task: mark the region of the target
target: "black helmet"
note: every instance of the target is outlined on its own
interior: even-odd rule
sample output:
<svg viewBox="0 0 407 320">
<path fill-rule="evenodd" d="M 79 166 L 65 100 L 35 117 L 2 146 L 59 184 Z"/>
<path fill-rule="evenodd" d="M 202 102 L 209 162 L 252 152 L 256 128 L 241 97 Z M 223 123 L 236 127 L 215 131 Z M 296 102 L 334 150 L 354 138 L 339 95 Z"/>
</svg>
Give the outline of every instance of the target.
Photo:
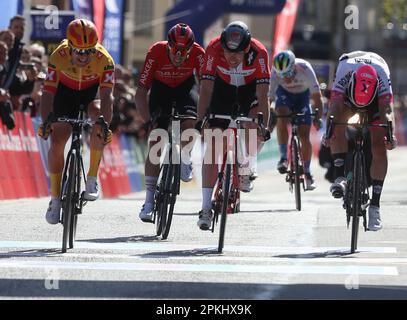
<svg viewBox="0 0 407 320">
<path fill-rule="evenodd" d="M 223 48 L 229 51 L 233 52 L 237 52 L 244 51 L 249 46 L 251 39 L 251 35 L 249 30 L 246 24 L 240 21 L 234 21 L 227 25 L 223 31 L 221 35 L 221 43 Z"/>
</svg>

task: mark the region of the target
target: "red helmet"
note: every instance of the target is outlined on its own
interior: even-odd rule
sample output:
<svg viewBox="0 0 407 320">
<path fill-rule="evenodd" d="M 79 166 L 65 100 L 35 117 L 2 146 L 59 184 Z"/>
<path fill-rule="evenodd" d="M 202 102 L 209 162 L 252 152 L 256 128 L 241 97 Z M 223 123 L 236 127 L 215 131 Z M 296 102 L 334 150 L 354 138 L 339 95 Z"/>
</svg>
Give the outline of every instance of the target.
<svg viewBox="0 0 407 320">
<path fill-rule="evenodd" d="M 377 94 L 379 84 L 377 72 L 376 72 L 375 68 L 369 65 L 362 65 L 356 70 L 352 74 L 349 82 L 348 89 L 348 97 L 351 103 L 355 106 L 361 108 L 365 107 L 371 104 L 375 98 Z"/>
<path fill-rule="evenodd" d="M 192 30 L 188 25 L 183 23 L 179 23 L 171 28 L 168 33 L 167 37 L 169 49 L 170 49 L 171 53 L 175 54 L 179 52 L 183 55 L 187 54 L 191 48 L 195 40 L 194 34 Z"/>
</svg>

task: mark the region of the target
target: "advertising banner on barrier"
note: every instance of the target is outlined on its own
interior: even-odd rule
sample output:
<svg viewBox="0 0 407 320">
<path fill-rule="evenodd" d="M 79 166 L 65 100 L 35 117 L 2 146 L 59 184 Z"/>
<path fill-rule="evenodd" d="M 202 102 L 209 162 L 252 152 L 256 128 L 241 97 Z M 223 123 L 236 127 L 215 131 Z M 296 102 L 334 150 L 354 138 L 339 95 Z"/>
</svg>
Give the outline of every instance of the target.
<svg viewBox="0 0 407 320">
<path fill-rule="evenodd" d="M 11 149 L 10 141 L 10 137 L 8 129 L 4 126 L 0 125 L 0 183 L 2 192 L 1 195 L 1 199 L 14 199 L 16 196 L 16 191 L 14 187 L 13 175 L 8 165 L 9 158 L 13 156 Z"/>
<path fill-rule="evenodd" d="M 125 135 L 121 135 L 120 138 L 120 145 L 122 150 L 123 158 L 127 168 L 127 171 L 131 188 L 131 191 L 134 192 L 139 191 L 139 185 L 141 181 L 141 178 L 138 171 L 137 165 L 137 161 L 133 154 L 131 150 L 130 140 L 131 138 Z"/>
<path fill-rule="evenodd" d="M 122 195 L 127 194 L 131 192 L 131 188 L 128 174 L 125 161 L 124 161 L 118 137 L 114 135 L 112 141 L 104 150 L 99 172 L 99 177 L 103 194 L 103 196 L 108 198 L 115 197 Z"/>
</svg>

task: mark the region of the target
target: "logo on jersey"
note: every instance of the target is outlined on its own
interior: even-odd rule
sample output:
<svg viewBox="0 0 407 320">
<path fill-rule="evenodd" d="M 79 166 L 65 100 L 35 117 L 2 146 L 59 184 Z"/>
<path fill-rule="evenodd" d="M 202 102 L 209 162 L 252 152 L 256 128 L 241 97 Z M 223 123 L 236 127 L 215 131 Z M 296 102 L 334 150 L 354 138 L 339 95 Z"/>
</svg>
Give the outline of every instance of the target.
<svg viewBox="0 0 407 320">
<path fill-rule="evenodd" d="M 46 79 L 46 81 L 51 82 L 56 82 L 56 71 L 50 68 L 49 67 Z"/>
<path fill-rule="evenodd" d="M 372 60 L 371 59 L 359 58 L 355 58 L 355 62 L 359 63 L 372 64 Z"/>
<path fill-rule="evenodd" d="M 107 71 L 109 72 L 105 72 L 103 78 L 103 83 L 107 83 L 112 84 L 114 83 L 114 72 L 112 71 Z"/>
<path fill-rule="evenodd" d="M 141 75 L 140 78 L 140 83 L 143 85 L 147 85 L 147 83 L 146 83 L 149 77 L 150 73 L 150 71 L 154 62 L 154 60 L 152 59 L 148 59 L 145 64 L 144 71 Z"/>
<path fill-rule="evenodd" d="M 103 53 L 99 51 L 97 54 L 97 58 L 99 59 L 103 58 L 104 54 Z"/>
<path fill-rule="evenodd" d="M 225 68 L 218 66 L 218 69 L 224 74 L 230 76 L 241 76 L 246 77 L 252 75 L 256 70 L 257 69 L 252 69 L 244 70 L 240 68 L 238 68 L 234 70 L 225 69 Z"/>
<path fill-rule="evenodd" d="M 352 74 L 352 71 L 351 71 L 347 73 L 342 79 L 338 81 L 338 85 L 342 87 L 342 88 L 346 88 L 348 84 Z"/>
<path fill-rule="evenodd" d="M 98 78 L 98 75 L 96 74 L 90 74 L 92 75 L 87 75 L 83 76 L 82 80 L 83 79 L 85 81 L 89 81 L 94 80 Z"/>
<path fill-rule="evenodd" d="M 214 58 L 213 56 L 208 55 L 206 69 L 207 71 L 211 72 L 213 68 L 213 64 Z"/>
<path fill-rule="evenodd" d="M 250 49 L 250 50 L 246 55 L 246 62 L 247 66 L 249 66 L 253 65 L 254 62 L 257 56 L 258 52 L 252 49 Z"/>
<path fill-rule="evenodd" d="M 64 49 L 60 49 L 62 50 L 58 50 L 60 51 L 58 52 L 61 57 L 65 57 L 66 55 L 66 53 Z"/>
<path fill-rule="evenodd" d="M 260 58 L 262 59 L 259 59 L 259 63 L 261 68 L 261 72 L 262 74 L 266 74 L 267 72 L 266 64 L 264 58 Z"/>
</svg>

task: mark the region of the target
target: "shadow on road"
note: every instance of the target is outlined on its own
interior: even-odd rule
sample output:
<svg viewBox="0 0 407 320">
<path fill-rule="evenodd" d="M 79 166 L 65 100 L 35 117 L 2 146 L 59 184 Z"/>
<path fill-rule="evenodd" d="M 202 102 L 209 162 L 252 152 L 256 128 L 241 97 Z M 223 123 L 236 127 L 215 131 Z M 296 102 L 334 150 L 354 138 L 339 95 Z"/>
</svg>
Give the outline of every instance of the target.
<svg viewBox="0 0 407 320">
<path fill-rule="evenodd" d="M 23 257 L 45 257 L 60 256 L 61 252 L 61 249 L 32 249 L 30 250 L 29 250 L 10 251 L 6 253 L 0 253 L 0 259 L 10 258 Z"/>
<path fill-rule="evenodd" d="M 162 258 L 164 259 L 174 257 L 187 257 L 212 256 L 216 256 L 223 255 L 218 253 L 216 248 L 206 248 L 204 249 L 180 250 L 170 251 L 154 252 L 144 253 L 146 254 L 133 255 L 143 258 Z"/>
<path fill-rule="evenodd" d="M 125 237 L 109 238 L 91 239 L 87 239 L 75 240 L 78 242 L 85 242 L 104 243 L 125 243 L 146 242 L 153 242 L 157 241 L 157 242 L 161 241 L 159 237 L 155 236 L 135 235 L 136 236 Z"/>
<path fill-rule="evenodd" d="M 356 258 L 357 252 L 353 254 L 349 251 L 337 250 L 331 250 L 333 251 L 317 252 L 298 254 L 286 254 L 273 256 L 273 257 L 280 258 L 306 259 L 325 258 L 338 258 L 342 257 L 348 259 Z"/>
</svg>

